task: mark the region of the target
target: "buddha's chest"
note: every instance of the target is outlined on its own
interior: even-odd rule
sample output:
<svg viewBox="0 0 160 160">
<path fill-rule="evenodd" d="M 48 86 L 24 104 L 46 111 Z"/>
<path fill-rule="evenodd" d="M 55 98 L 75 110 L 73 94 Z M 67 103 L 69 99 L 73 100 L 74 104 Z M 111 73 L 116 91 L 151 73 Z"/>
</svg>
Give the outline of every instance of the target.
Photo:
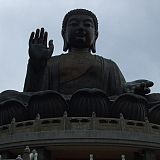
<svg viewBox="0 0 160 160">
<path fill-rule="evenodd" d="M 101 75 L 101 64 L 95 59 L 90 58 L 92 57 L 71 57 L 65 58 L 67 57 L 60 59 L 60 80 L 62 83 L 65 82 L 71 81 L 75 79 L 81 78 L 92 81 L 92 80 L 100 77 Z"/>
</svg>

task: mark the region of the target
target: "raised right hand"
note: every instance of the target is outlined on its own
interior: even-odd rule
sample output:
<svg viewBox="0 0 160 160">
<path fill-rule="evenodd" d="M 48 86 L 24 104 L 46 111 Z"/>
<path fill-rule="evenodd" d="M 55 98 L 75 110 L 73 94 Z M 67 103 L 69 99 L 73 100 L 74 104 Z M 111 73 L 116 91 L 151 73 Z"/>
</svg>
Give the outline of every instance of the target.
<svg viewBox="0 0 160 160">
<path fill-rule="evenodd" d="M 35 32 L 32 32 L 29 40 L 29 55 L 31 59 L 38 60 L 46 60 L 50 58 L 52 54 L 54 49 L 53 40 L 50 40 L 48 44 L 48 48 L 47 46 L 47 42 L 48 34 L 47 32 L 44 32 L 44 28 L 41 28 L 41 30 L 39 29 L 36 30 L 36 34 Z"/>
</svg>

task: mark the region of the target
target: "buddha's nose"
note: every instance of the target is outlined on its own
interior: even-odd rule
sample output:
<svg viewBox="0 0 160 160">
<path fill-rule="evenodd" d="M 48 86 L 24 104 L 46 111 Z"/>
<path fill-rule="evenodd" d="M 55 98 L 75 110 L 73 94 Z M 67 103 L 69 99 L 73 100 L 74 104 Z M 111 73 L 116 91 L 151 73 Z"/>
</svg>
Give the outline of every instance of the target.
<svg viewBox="0 0 160 160">
<path fill-rule="evenodd" d="M 84 30 L 82 27 L 79 27 L 78 30 L 78 32 L 82 32 L 83 34 Z"/>
<path fill-rule="evenodd" d="M 77 32 L 82 33 L 86 32 L 85 31 L 83 25 L 79 25 L 78 29 L 77 27 Z"/>
<path fill-rule="evenodd" d="M 83 31 L 84 29 L 83 23 L 79 23 L 78 30 Z"/>
</svg>

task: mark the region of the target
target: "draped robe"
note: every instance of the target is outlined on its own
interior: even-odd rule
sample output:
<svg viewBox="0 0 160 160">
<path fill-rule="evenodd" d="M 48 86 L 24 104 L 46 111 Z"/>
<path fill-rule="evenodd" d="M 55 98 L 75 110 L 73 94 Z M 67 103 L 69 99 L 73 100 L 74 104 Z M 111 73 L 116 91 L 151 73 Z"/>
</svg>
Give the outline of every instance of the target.
<svg viewBox="0 0 160 160">
<path fill-rule="evenodd" d="M 30 59 L 28 65 L 27 73 L 24 88 L 24 92 L 33 92 L 49 90 L 53 90 L 66 95 L 71 95 L 78 90 L 84 88 L 95 88 L 103 90 L 108 96 L 118 95 L 123 93 L 124 91 L 125 80 L 121 72 L 116 63 L 111 60 L 102 57 L 97 55 L 93 55 L 90 53 L 66 53 L 68 54 L 63 54 L 56 56 L 51 57 L 48 61 L 37 61 Z"/>
</svg>

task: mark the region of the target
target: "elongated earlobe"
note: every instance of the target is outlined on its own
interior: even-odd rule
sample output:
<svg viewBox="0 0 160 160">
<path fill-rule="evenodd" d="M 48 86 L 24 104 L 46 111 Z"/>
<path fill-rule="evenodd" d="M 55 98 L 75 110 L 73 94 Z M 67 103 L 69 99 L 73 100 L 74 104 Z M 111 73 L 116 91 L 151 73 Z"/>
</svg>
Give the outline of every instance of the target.
<svg viewBox="0 0 160 160">
<path fill-rule="evenodd" d="M 95 39 L 91 47 L 91 49 L 92 53 L 96 53 L 96 41 L 98 37 L 98 30 L 95 34 Z"/>
<path fill-rule="evenodd" d="M 66 41 L 64 40 L 63 52 L 64 50 L 66 52 L 68 49 L 68 45 Z"/>
<path fill-rule="evenodd" d="M 68 44 L 65 39 L 65 32 L 62 28 L 61 34 L 63 38 L 64 42 L 63 48 L 63 52 L 64 50 L 65 52 L 69 49 Z"/>
<path fill-rule="evenodd" d="M 91 47 L 91 49 L 92 53 L 96 53 L 96 49 L 95 42 L 94 42 Z"/>
</svg>

